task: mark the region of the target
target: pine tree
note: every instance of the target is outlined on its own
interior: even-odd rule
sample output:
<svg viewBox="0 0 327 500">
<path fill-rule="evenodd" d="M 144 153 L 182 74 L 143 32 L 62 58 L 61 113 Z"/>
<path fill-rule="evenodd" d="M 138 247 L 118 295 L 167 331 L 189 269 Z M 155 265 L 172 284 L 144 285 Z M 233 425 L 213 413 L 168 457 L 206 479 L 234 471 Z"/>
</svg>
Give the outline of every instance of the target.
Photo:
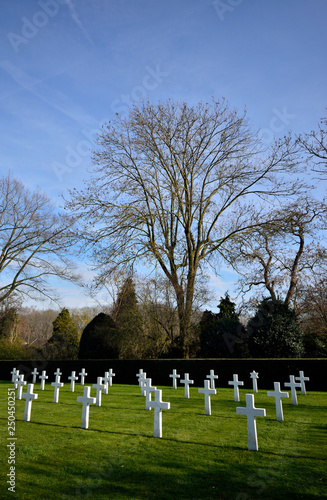
<svg viewBox="0 0 327 500">
<path fill-rule="evenodd" d="M 47 343 L 47 347 L 48 355 L 53 358 L 54 357 L 62 359 L 76 359 L 78 350 L 78 332 L 76 327 L 71 318 L 68 310 L 64 308 L 53 322 L 53 334 Z"/>
<path fill-rule="evenodd" d="M 118 329 L 120 358 L 141 358 L 146 346 L 145 345 L 145 339 L 143 329 L 143 320 L 138 305 L 135 288 L 135 285 L 132 277 L 128 277 L 124 282 L 118 295 L 117 302 L 114 312 L 115 321 Z"/>
</svg>

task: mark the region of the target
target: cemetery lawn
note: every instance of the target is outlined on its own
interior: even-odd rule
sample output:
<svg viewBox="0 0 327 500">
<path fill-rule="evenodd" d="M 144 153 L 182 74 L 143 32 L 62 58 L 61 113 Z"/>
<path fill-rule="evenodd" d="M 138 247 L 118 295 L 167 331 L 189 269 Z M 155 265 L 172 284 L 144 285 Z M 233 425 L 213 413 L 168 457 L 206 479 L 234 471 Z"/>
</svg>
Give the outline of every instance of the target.
<svg viewBox="0 0 327 500">
<path fill-rule="evenodd" d="M 276 422 L 274 398 L 268 397 L 265 389 L 255 395 L 255 407 L 266 408 L 267 417 L 257 417 L 259 451 L 247 451 L 247 423 L 245 415 L 236 415 L 236 406 L 245 406 L 245 394 L 253 391 L 240 389 L 241 403 L 233 402 L 233 388 L 219 389 L 217 395 L 211 397 L 212 416 L 204 416 L 204 396 L 197 392 L 198 388 L 190 387 L 190 399 L 184 399 L 184 388 L 162 387 L 162 400 L 170 403 L 170 410 L 164 410 L 162 415 L 163 435 L 161 439 L 153 437 L 154 411 L 145 410 L 145 400 L 138 386 L 113 384 L 108 395 L 102 394 L 102 407 L 90 405 L 89 430 L 80 429 L 82 404 L 77 402 L 77 396 L 83 395 L 83 388 L 78 382 L 72 394 L 68 382 L 60 391 L 58 404 L 53 403 L 53 389 L 48 382 L 42 392 L 39 383 L 34 386 L 34 392 L 39 394 L 38 399 L 33 401 L 30 422 L 23 421 L 25 400 L 16 401 L 15 493 L 8 491 L 6 481 L 9 473 L 7 439 L 7 389 L 13 385 L 9 382 L 0 382 L 1 459 L 1 499 L 11 498 L 36 500 L 85 499 L 183 499 L 187 500 L 224 499 L 246 500 L 259 499 L 310 499 L 327 498 L 327 393 L 308 391 L 305 396 L 298 393 L 298 406 L 292 405 L 290 399 L 283 399 L 284 422 Z M 95 390 L 91 388 L 91 396 L 95 397 Z"/>
</svg>

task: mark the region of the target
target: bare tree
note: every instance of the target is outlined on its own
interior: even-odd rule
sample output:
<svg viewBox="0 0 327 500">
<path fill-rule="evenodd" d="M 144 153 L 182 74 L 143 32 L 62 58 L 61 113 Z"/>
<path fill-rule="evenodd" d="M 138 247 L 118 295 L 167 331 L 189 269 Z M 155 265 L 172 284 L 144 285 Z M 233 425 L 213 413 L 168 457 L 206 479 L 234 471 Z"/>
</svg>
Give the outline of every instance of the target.
<svg viewBox="0 0 327 500">
<path fill-rule="evenodd" d="M 81 235 L 85 244 L 83 250 L 91 250 L 101 276 L 110 274 L 115 268 L 130 265 L 137 261 L 149 266 L 158 266 L 171 283 L 175 294 L 178 312 L 181 347 L 187 357 L 196 276 L 211 262 L 213 266 L 215 259 L 228 240 L 262 223 L 259 212 L 254 210 L 254 204 L 263 203 L 265 199 L 293 195 L 298 189 L 298 183 L 290 176 L 300 168 L 294 147 L 289 137 L 277 143 L 265 154 L 259 150 L 258 138 L 252 131 L 245 114 L 239 115 L 223 101 L 189 107 L 184 103 L 167 102 L 156 105 L 145 103 L 132 109 L 127 118 L 118 117 L 103 128 L 98 138 L 99 149 L 94 153 L 94 174 L 84 190 L 72 192 L 68 207 L 81 217 Z"/>
<path fill-rule="evenodd" d="M 298 138 L 299 143 L 309 156 L 309 159 L 312 160 L 315 165 L 314 171 L 325 174 L 326 176 L 327 168 L 327 117 L 321 118 L 321 120 L 317 131 L 313 130 L 309 133 L 301 135 Z"/>
<path fill-rule="evenodd" d="M 302 291 L 301 302 L 301 321 L 303 330 L 313 332 L 327 343 L 327 295 L 326 282 L 325 277 L 321 279 L 317 279 L 313 282 L 309 284 L 307 288 Z"/>
<path fill-rule="evenodd" d="M 324 203 L 305 197 L 294 201 L 286 206 L 271 211 L 268 216 L 270 222 L 254 229 L 252 233 L 238 236 L 232 241 L 225 256 L 241 276 L 238 287 L 243 295 L 253 289 L 258 288 L 261 292 L 266 289 L 273 301 L 283 298 L 286 305 L 292 304 L 296 309 L 297 295 L 310 278 L 324 274 L 327 260 L 327 249 L 319 243 L 319 235 L 325 226 L 324 222 L 327 208 Z"/>
<path fill-rule="evenodd" d="M 55 297 L 48 284 L 48 277 L 55 276 L 68 280 L 77 278 L 72 272 L 72 265 L 67 257 L 72 244 L 72 219 L 66 215 L 58 213 L 49 198 L 38 191 L 31 192 L 18 180 L 9 175 L 0 179 L 0 303 L 14 294 L 35 298 L 42 296 L 51 298 Z"/>
</svg>

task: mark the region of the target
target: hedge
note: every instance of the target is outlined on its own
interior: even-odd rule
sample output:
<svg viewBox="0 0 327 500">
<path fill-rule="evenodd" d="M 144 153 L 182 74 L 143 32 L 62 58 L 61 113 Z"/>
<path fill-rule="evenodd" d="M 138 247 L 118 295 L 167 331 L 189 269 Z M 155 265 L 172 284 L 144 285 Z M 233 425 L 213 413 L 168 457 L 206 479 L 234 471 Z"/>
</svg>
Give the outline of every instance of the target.
<svg viewBox="0 0 327 500">
<path fill-rule="evenodd" d="M 60 381 L 67 382 L 72 370 L 78 374 L 84 366 L 87 373 L 86 384 L 95 383 L 98 376 L 103 376 L 111 367 L 116 375 L 113 379 L 114 383 L 125 384 L 137 384 L 137 379 L 136 375 L 141 367 L 152 380 L 152 384 L 156 386 L 172 386 L 172 380 L 169 376 L 175 368 L 182 379 L 185 373 L 189 373 L 190 379 L 194 380 L 194 386 L 203 386 L 203 381 L 213 368 L 219 378 L 216 382 L 216 387 L 229 387 L 228 382 L 236 372 L 239 376 L 239 380 L 244 381 L 244 388 L 252 390 L 252 381 L 249 374 L 254 370 L 259 373 L 258 389 L 273 389 L 273 382 L 277 381 L 281 382 L 281 388 L 284 388 L 283 383 L 289 381 L 289 375 L 298 376 L 300 370 L 304 371 L 304 375 L 311 379 L 306 385 L 308 390 L 321 391 L 327 391 L 326 375 L 327 371 L 327 358 L 321 359 L 296 358 L 278 359 L 172 359 L 156 360 L 152 359 L 140 360 L 68 360 L 34 361 L 0 361 L 0 380 L 11 380 L 11 372 L 14 367 L 24 374 L 26 381 L 32 381 L 31 371 L 36 367 L 39 372 L 46 370 L 48 377 L 48 383 L 54 380 L 54 373 L 59 366 L 63 374 Z"/>
</svg>

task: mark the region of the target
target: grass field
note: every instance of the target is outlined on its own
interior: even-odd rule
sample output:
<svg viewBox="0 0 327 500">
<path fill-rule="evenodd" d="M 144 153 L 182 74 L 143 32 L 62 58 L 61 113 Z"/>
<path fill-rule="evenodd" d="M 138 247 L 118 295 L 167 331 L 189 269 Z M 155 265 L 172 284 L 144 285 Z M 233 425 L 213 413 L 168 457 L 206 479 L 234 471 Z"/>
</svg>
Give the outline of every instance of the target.
<svg viewBox="0 0 327 500">
<path fill-rule="evenodd" d="M 0 382 L 1 404 L 0 412 L 1 426 L 1 499 L 9 498 L 38 500 L 89 499 L 233 499 L 237 500 L 264 499 L 308 499 L 327 498 L 327 393 L 308 392 L 306 396 L 298 395 L 298 406 L 292 405 L 290 399 L 283 399 L 284 422 L 276 422 L 274 398 L 268 398 L 263 389 L 255 397 L 256 407 L 266 408 L 267 417 L 257 418 L 259 451 L 255 452 L 247 450 L 247 425 L 245 416 L 236 415 L 236 406 L 245 406 L 245 390 L 240 389 L 241 403 L 233 402 L 233 389 L 219 389 L 217 395 L 211 397 L 212 416 L 204 416 L 204 398 L 191 385 L 189 399 L 185 399 L 183 386 L 175 390 L 163 386 L 163 401 L 169 401 L 171 409 L 163 412 L 163 435 L 161 439 L 153 437 L 154 412 L 145 409 L 145 400 L 137 385 L 112 385 L 108 395 L 102 395 L 102 407 L 91 406 L 89 430 L 80 429 L 82 405 L 77 402 L 77 396 L 83 394 L 82 386 L 76 384 L 75 393 L 69 392 L 69 382 L 60 391 L 59 404 L 53 403 L 53 387 L 48 383 L 45 391 L 39 391 L 40 383 L 36 384 L 34 391 L 40 395 L 33 403 L 30 423 L 23 421 L 25 400 L 16 401 L 15 406 L 15 493 L 8 491 L 6 482 L 10 468 L 8 461 L 7 395 L 11 382 Z M 95 390 L 91 389 L 91 395 L 95 396 Z"/>
</svg>

